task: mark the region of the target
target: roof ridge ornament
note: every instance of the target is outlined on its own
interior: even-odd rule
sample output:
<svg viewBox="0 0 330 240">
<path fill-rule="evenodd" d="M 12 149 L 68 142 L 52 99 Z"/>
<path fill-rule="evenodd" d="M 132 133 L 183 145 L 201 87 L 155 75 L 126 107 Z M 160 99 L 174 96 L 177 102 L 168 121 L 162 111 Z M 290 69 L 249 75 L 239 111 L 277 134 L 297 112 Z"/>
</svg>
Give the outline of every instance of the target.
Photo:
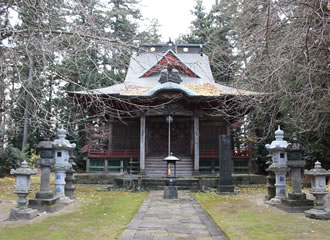
<svg viewBox="0 0 330 240">
<path fill-rule="evenodd" d="M 159 81 L 162 84 L 166 82 L 173 82 L 179 84 L 183 81 L 182 80 L 180 76 L 179 71 L 176 69 L 171 69 L 167 68 L 162 70 L 161 73 Z"/>
</svg>

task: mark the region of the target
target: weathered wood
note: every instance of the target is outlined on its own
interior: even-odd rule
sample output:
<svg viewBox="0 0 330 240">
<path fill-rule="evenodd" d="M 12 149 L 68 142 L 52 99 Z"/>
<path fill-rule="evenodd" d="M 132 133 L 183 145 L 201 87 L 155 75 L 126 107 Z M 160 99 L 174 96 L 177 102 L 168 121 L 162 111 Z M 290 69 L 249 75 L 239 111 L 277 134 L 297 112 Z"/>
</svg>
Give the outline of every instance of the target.
<svg viewBox="0 0 330 240">
<path fill-rule="evenodd" d="M 108 150 L 110 153 L 113 149 L 113 123 L 110 123 L 109 126 L 109 131 L 108 146 Z"/>
<path fill-rule="evenodd" d="M 199 171 L 199 117 L 195 116 L 194 117 L 194 173 L 198 173 Z"/>
<path fill-rule="evenodd" d="M 195 114 L 191 111 L 177 110 L 170 110 L 170 113 L 168 109 L 166 109 L 162 111 L 156 110 L 150 110 L 145 113 L 146 116 L 168 116 L 170 114 L 172 116 L 192 116 Z"/>
<path fill-rule="evenodd" d="M 163 157 L 157 156 L 147 156 L 145 162 L 145 173 L 148 175 L 163 177 L 167 176 L 166 175 L 167 169 L 167 162 L 162 160 L 167 156 L 161 156 Z M 181 156 L 179 157 L 180 161 L 177 161 L 176 166 L 176 170 L 177 176 L 191 176 L 193 173 L 193 169 L 192 164 L 193 160 L 191 156 Z"/>
<path fill-rule="evenodd" d="M 231 148 L 231 136 L 229 135 L 220 135 L 219 138 L 219 170 L 220 174 L 219 189 L 219 193 L 233 193 L 234 189 L 232 177 L 233 166 Z"/>
<path fill-rule="evenodd" d="M 145 116 L 141 116 L 140 119 L 140 173 L 144 173 L 145 171 L 145 148 L 146 130 L 146 118 Z"/>
<path fill-rule="evenodd" d="M 213 120 L 215 121 L 200 121 L 200 125 L 201 127 L 205 126 L 209 127 L 213 126 L 211 127 L 225 127 L 227 124 L 223 121 L 217 121 Z"/>
</svg>

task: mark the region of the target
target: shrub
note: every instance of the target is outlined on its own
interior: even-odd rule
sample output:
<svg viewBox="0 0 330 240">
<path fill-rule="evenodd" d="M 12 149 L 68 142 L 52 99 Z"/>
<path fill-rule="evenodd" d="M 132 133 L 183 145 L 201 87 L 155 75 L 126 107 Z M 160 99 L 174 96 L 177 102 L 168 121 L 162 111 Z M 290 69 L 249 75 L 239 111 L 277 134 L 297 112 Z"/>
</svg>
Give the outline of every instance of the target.
<svg viewBox="0 0 330 240">
<path fill-rule="evenodd" d="M 10 170 L 13 168 L 15 168 L 15 169 L 20 166 L 20 164 L 24 159 L 26 157 L 24 152 L 19 150 L 19 149 L 12 146 L 13 145 L 8 145 L 8 146 L 2 149 L 0 149 L 0 177 L 5 177 L 3 176 L 9 175 Z"/>
</svg>

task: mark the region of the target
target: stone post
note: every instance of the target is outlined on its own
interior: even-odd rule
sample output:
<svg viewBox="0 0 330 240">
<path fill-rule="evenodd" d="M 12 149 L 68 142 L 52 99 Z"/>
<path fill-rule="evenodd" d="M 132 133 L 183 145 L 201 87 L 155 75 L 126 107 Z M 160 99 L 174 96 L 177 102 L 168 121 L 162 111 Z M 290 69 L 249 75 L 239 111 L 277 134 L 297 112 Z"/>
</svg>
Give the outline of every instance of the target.
<svg viewBox="0 0 330 240">
<path fill-rule="evenodd" d="M 70 151 L 74 149 L 75 148 L 75 144 L 71 144 L 66 138 L 66 130 L 62 127 L 58 132 L 58 139 L 55 139 L 53 143 L 54 143 L 55 156 L 56 162 L 54 167 L 55 173 L 55 191 L 56 197 L 59 197 L 61 202 L 68 203 L 73 202 L 69 198 L 65 196 L 65 182 L 66 172 L 70 167 L 69 161 L 70 155 Z"/>
<path fill-rule="evenodd" d="M 12 169 L 11 170 L 10 174 L 15 175 L 16 175 L 16 189 L 12 192 L 18 195 L 17 206 L 12 208 L 11 209 L 10 213 L 9 220 L 29 220 L 34 218 L 38 215 L 38 211 L 34 209 L 28 208 L 27 207 L 27 195 L 31 192 L 30 187 L 30 176 L 36 174 L 36 170 L 29 168 L 27 162 L 24 160 L 21 165 L 21 167 L 16 170 Z"/>
<path fill-rule="evenodd" d="M 274 198 L 276 194 L 275 181 L 275 173 L 268 168 L 265 170 L 268 172 L 267 181 L 267 195 L 265 196 L 265 200 L 268 201 L 273 198 Z M 269 167 L 272 163 L 272 156 L 273 155 L 269 154 L 267 156 L 268 161 L 266 163 Z"/>
<path fill-rule="evenodd" d="M 200 132 L 199 121 L 199 117 L 195 116 L 194 117 L 194 152 L 194 169 L 193 174 L 195 175 L 199 175 L 199 166 L 200 162 L 199 155 L 200 157 L 199 148 L 199 138 Z"/>
<path fill-rule="evenodd" d="M 140 160 L 139 158 L 140 163 L 140 167 L 139 174 L 143 175 L 147 174 L 145 172 L 145 152 L 146 134 L 146 115 L 145 117 L 144 115 L 140 117 Z"/>
<path fill-rule="evenodd" d="M 36 161 L 38 165 L 39 165 L 41 169 L 40 189 L 41 190 L 36 193 L 36 198 L 43 199 L 52 199 L 54 196 L 53 192 L 50 189 L 50 179 L 51 167 L 53 167 L 55 163 L 54 154 L 52 147 L 52 142 L 47 139 L 41 141 L 38 145 L 35 145 L 35 149 L 40 150 L 40 158 Z"/>
<path fill-rule="evenodd" d="M 48 139 L 41 140 L 35 147 L 38 151 L 41 158 L 37 160 L 37 164 L 41 167 L 41 176 L 40 191 L 37 192 L 35 198 L 29 200 L 29 207 L 32 208 L 37 209 L 41 212 L 54 212 L 62 207 L 59 203 L 58 205 L 59 199 L 54 197 L 54 193 L 50 190 L 50 177 L 51 167 L 53 167 L 55 163 L 54 153 L 53 148 L 53 142 Z"/>
<path fill-rule="evenodd" d="M 299 143 L 298 143 L 296 134 L 294 133 L 292 137 L 292 142 L 288 145 L 286 150 L 288 155 L 288 160 L 287 164 L 290 169 L 291 167 L 291 178 L 292 192 L 288 194 L 288 199 L 284 199 L 282 202 L 287 205 L 294 207 L 312 206 L 314 201 L 306 199 L 306 194 L 302 192 L 301 181 L 301 169 L 306 165 L 306 161 L 303 160 L 303 153 L 304 147 Z"/>
<path fill-rule="evenodd" d="M 328 192 L 326 188 L 326 177 L 330 176 L 330 171 L 325 170 L 321 167 L 321 163 L 317 161 L 315 165 L 314 169 L 309 170 L 305 170 L 305 175 L 309 175 L 313 177 L 312 182 L 312 188 L 310 192 L 314 195 L 315 198 L 314 203 L 314 208 L 307 211 L 305 211 L 305 216 L 311 218 L 315 219 L 328 220 L 330 219 L 330 212 L 325 209 L 324 205 L 325 203 L 324 196 L 328 194 Z"/>
<path fill-rule="evenodd" d="M 65 196 L 71 199 L 75 199 L 74 193 L 75 189 L 75 186 L 73 185 L 74 177 L 73 175 L 75 171 L 73 168 L 74 158 L 72 155 L 69 160 L 69 162 L 70 166 L 66 172 L 66 176 L 65 181 L 66 182 L 65 187 Z"/>
<path fill-rule="evenodd" d="M 276 193 L 275 197 L 270 200 L 269 203 L 272 204 L 280 204 L 282 199 L 286 199 L 286 183 L 287 161 L 287 154 L 285 151 L 288 144 L 287 141 L 283 140 L 284 134 L 284 133 L 280 128 L 280 126 L 278 126 L 278 130 L 275 131 L 275 141 L 271 141 L 273 142 L 269 145 L 268 143 L 266 146 L 267 150 L 272 154 L 272 163 L 269 168 L 269 170 L 273 171 L 275 174 L 275 181 Z"/>
<path fill-rule="evenodd" d="M 219 138 L 219 173 L 220 175 L 218 193 L 221 194 L 230 193 L 234 193 L 234 187 L 232 177 L 233 166 L 232 159 L 231 140 L 231 136 L 229 135 L 220 135 Z"/>
</svg>

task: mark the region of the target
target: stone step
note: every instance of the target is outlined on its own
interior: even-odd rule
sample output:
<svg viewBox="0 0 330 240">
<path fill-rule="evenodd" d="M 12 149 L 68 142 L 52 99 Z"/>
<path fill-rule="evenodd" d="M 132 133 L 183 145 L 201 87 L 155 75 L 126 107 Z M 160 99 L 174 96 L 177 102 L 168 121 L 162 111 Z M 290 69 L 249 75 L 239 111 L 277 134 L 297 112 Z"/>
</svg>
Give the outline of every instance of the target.
<svg viewBox="0 0 330 240">
<path fill-rule="evenodd" d="M 165 176 L 166 174 L 166 169 L 167 165 L 166 161 L 163 161 L 164 157 L 147 157 L 145 161 L 145 168 L 146 174 L 153 176 Z M 191 176 L 193 172 L 193 162 L 192 157 L 182 157 L 181 156 L 180 161 L 177 161 L 176 166 L 176 175 L 179 176 Z"/>
</svg>

